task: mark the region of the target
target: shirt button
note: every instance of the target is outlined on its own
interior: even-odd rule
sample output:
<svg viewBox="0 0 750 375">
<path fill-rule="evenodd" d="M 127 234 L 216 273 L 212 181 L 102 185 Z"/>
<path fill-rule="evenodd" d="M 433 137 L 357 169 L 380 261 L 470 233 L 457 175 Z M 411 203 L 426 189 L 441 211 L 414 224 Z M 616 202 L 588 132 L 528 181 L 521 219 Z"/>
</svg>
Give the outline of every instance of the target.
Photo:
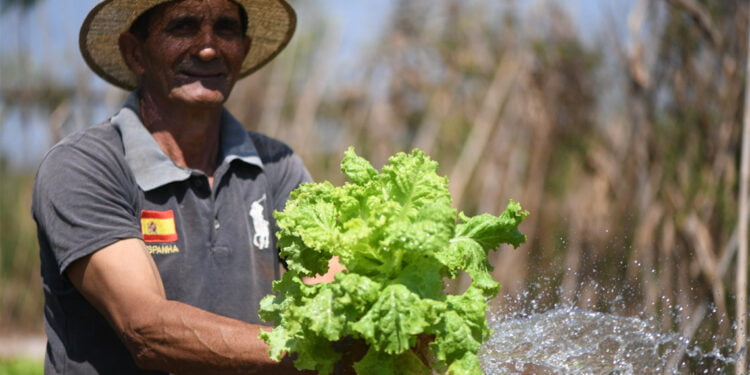
<svg viewBox="0 0 750 375">
<path fill-rule="evenodd" d="M 218 230 L 220 227 L 220 223 L 218 219 L 215 219 L 214 222 L 214 226 L 215 230 Z"/>
</svg>

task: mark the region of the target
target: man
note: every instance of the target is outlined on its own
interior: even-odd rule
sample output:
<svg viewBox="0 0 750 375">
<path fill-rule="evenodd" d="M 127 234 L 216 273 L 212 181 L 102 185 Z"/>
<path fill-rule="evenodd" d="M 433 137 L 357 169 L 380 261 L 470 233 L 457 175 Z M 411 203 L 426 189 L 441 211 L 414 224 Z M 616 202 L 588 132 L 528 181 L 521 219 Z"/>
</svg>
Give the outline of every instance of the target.
<svg viewBox="0 0 750 375">
<path fill-rule="evenodd" d="M 80 46 L 85 59 L 93 71 L 112 84 L 133 91 L 122 109 L 108 121 L 68 137 L 50 150 L 40 166 L 34 190 L 32 210 L 37 223 L 45 298 L 45 325 L 48 338 L 45 374 L 136 374 L 145 373 L 210 374 L 294 372 L 288 361 L 277 364 L 268 359 L 268 348 L 258 337 L 262 322 L 257 318 L 258 301 L 271 291 L 271 282 L 279 277 L 280 267 L 275 245 L 273 211 L 282 209 L 290 191 L 311 178 L 301 162 L 284 143 L 247 131 L 222 107 L 236 81 L 258 69 L 283 49 L 295 29 L 295 13 L 284 0 L 104 0 L 90 12 L 81 29 Z"/>
</svg>

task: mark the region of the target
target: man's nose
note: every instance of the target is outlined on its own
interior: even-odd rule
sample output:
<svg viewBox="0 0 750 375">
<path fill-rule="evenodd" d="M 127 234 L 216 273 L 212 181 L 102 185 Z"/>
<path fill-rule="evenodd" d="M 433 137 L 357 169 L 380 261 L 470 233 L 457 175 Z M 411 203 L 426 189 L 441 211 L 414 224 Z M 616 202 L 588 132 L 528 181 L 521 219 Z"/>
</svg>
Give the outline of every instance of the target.
<svg viewBox="0 0 750 375">
<path fill-rule="evenodd" d="M 210 61 L 216 58 L 217 54 L 216 50 L 214 47 L 210 46 L 206 46 L 206 47 L 201 48 L 198 54 L 198 56 L 201 60 L 206 61 Z"/>
<path fill-rule="evenodd" d="M 204 29 L 198 36 L 198 44 L 199 48 L 198 52 L 198 56 L 201 60 L 206 61 L 214 60 L 217 56 L 216 43 L 216 36 L 212 29 L 207 29 L 209 30 Z"/>
</svg>

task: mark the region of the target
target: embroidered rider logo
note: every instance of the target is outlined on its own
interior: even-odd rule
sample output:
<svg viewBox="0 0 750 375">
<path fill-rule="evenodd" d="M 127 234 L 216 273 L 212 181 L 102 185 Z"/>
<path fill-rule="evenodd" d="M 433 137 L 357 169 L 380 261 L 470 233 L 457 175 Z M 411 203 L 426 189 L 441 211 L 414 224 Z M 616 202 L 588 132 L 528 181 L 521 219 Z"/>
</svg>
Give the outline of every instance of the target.
<svg viewBox="0 0 750 375">
<path fill-rule="evenodd" d="M 252 220 L 254 232 L 253 237 L 253 245 L 259 249 L 264 249 L 268 248 L 269 244 L 270 229 L 268 220 L 265 219 L 263 203 L 266 199 L 265 193 L 262 198 L 252 203 L 249 214 Z"/>
</svg>

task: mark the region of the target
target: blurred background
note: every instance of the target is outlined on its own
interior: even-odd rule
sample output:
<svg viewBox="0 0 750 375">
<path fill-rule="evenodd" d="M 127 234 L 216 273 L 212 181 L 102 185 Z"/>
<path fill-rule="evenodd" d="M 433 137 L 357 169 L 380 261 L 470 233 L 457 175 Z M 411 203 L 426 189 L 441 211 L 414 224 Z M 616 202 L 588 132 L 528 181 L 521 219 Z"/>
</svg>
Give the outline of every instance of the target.
<svg viewBox="0 0 750 375">
<path fill-rule="evenodd" d="M 716 343 L 734 340 L 738 235 L 739 175 L 750 5 L 742 0 L 419 0 L 295 1 L 300 26 L 291 44 L 274 62 L 238 84 L 227 106 L 247 127 L 287 141 L 302 157 L 316 180 L 343 183 L 338 165 L 348 145 L 380 167 L 392 153 L 420 148 L 440 163 L 440 173 L 448 177 L 456 206 L 470 215 L 484 212 L 500 214 L 510 198 L 519 201 L 531 214 L 521 226 L 529 241 L 517 250 L 503 248 L 491 255 L 496 279 L 504 284 L 495 308 L 520 310 L 564 304 L 621 315 L 646 317 L 661 328 L 694 339 L 706 351 L 717 349 L 730 356 L 733 346 Z M 77 49 L 77 31 L 95 0 L 0 0 L 0 336 L 41 334 L 42 298 L 34 224 L 29 213 L 30 191 L 36 167 L 46 150 L 65 135 L 106 119 L 118 109 L 127 93 L 108 86 L 87 69 Z M 714 368 L 711 363 L 687 364 L 690 372 Z"/>
</svg>

